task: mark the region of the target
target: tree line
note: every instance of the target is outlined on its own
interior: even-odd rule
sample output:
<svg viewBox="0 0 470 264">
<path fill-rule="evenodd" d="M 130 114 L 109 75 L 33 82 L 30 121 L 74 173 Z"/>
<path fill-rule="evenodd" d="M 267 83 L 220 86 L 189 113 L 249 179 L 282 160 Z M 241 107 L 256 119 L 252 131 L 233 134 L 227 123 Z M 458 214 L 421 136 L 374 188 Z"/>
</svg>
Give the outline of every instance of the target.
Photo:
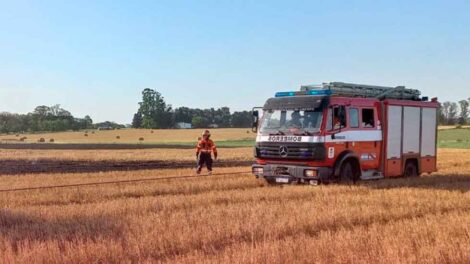
<svg viewBox="0 0 470 264">
<path fill-rule="evenodd" d="M 48 106 L 41 105 L 35 108 L 32 112 L 25 114 L 19 114 L 4 112 L 0 113 L 0 133 L 7 133 L 30 132 L 40 132 L 38 131 L 52 132 L 93 128 L 93 120 L 88 115 L 83 118 L 76 118 L 68 111 L 60 107 L 60 105 Z"/>
<path fill-rule="evenodd" d="M 68 111 L 60 107 L 60 105 L 47 106 L 41 105 L 43 106 L 37 106 L 32 112 L 25 114 L 20 114 L 4 112 L 0 113 L 0 133 L 13 133 L 36 132 L 56 132 L 73 130 L 76 131 L 84 129 L 92 129 L 105 126 L 111 128 L 123 128 L 125 126 L 112 122 L 94 123 L 91 117 L 87 115 L 83 118 L 76 118 Z"/>
<path fill-rule="evenodd" d="M 178 123 L 189 123 L 195 128 L 200 128 L 214 126 L 223 128 L 232 127 L 251 127 L 251 112 L 245 111 L 231 113 L 228 107 L 204 109 L 194 109 L 186 107 L 180 107 L 173 110 L 171 105 L 167 104 L 160 93 L 151 89 L 145 89 L 142 93 L 142 102 L 139 103 L 139 108 L 133 119 L 132 127 L 137 128 L 176 128 Z M 42 105 L 36 107 L 32 112 L 25 114 L 21 114 L 5 112 L 0 112 L 0 133 L 52 132 L 71 131 L 76 131 L 86 129 L 94 129 L 102 127 L 117 129 L 124 128 L 127 126 L 109 121 L 94 124 L 92 118 L 88 115 L 83 118 L 76 118 L 68 111 L 64 109 L 59 105 L 48 106 Z"/>
<path fill-rule="evenodd" d="M 164 129 L 177 127 L 178 123 L 185 123 L 190 124 L 194 128 L 218 127 L 221 128 L 235 127 L 240 128 L 246 128 L 251 126 L 252 116 L 250 111 L 242 111 L 231 113 L 228 107 L 204 109 L 195 109 L 186 107 L 172 108 L 171 104 L 167 104 L 163 96 L 158 91 L 147 88 L 142 91 L 142 100 L 139 104 L 139 107 L 133 118 L 132 125 L 133 128 L 141 128 Z"/>
<path fill-rule="evenodd" d="M 438 112 L 438 121 L 440 125 L 463 125 L 470 124 L 469 116 L 470 112 L 469 105 L 470 107 L 470 97 L 466 100 L 461 100 L 458 102 L 452 102 L 448 101 L 441 103 Z"/>
</svg>

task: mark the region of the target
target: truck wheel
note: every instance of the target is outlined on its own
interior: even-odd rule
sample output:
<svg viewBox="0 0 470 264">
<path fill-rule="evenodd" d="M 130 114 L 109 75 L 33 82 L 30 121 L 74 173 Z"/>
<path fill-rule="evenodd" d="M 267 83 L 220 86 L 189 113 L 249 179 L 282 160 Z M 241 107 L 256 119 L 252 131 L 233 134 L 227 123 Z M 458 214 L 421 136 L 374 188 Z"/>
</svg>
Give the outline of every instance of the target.
<svg viewBox="0 0 470 264">
<path fill-rule="evenodd" d="M 350 184 L 354 184 L 356 181 L 356 174 L 354 170 L 354 168 L 351 162 L 352 161 L 347 161 L 342 164 L 340 172 L 340 182 Z"/>
<path fill-rule="evenodd" d="M 415 177 L 419 176 L 418 174 L 418 170 L 415 162 L 411 161 L 407 161 L 406 165 L 405 166 L 404 173 L 404 177 Z"/>
</svg>

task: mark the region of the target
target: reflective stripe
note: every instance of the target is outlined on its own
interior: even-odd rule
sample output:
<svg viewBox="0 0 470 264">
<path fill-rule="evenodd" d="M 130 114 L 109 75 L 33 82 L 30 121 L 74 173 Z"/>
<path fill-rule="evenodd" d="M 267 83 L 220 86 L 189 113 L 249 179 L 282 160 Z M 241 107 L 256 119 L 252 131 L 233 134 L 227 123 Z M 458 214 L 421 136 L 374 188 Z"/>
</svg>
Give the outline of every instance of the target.
<svg viewBox="0 0 470 264">
<path fill-rule="evenodd" d="M 282 143 L 280 142 L 293 143 L 297 142 L 308 143 L 312 143 L 323 142 L 324 138 L 325 137 L 317 136 L 302 136 L 284 135 L 266 136 L 258 135 L 257 138 L 256 142 L 277 142 Z"/>
<path fill-rule="evenodd" d="M 325 142 L 353 142 L 351 141 L 359 142 L 378 141 L 382 141 L 382 131 L 380 130 L 364 130 L 362 131 L 356 130 L 354 131 L 348 131 L 342 132 L 335 134 L 335 140 L 334 138 L 333 140 L 331 135 L 325 137 Z"/>
<path fill-rule="evenodd" d="M 213 153 L 211 152 L 217 153 L 217 150 L 215 145 L 213 141 L 211 140 L 203 140 L 199 141 L 196 148 L 196 152 L 199 153 Z"/>
<path fill-rule="evenodd" d="M 294 143 L 298 142 L 305 143 L 313 143 L 336 142 L 349 142 L 354 141 L 358 142 L 375 141 L 382 141 L 382 130 L 355 130 L 353 131 L 345 131 L 335 134 L 335 139 L 332 139 L 332 135 L 326 136 L 294 136 L 290 135 L 268 136 L 258 135 L 256 141 L 259 142 L 267 142 L 290 143 Z"/>
</svg>

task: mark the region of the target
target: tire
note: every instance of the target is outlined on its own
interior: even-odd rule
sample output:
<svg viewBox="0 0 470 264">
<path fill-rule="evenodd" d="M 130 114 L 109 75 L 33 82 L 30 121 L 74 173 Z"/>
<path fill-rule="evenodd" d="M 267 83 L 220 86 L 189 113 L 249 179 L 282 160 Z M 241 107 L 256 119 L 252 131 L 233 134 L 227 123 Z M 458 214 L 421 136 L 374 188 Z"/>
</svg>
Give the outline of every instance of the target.
<svg viewBox="0 0 470 264">
<path fill-rule="evenodd" d="M 418 171 L 418 169 L 415 162 L 413 161 L 407 161 L 403 174 L 404 177 L 417 177 L 419 176 Z"/>
<path fill-rule="evenodd" d="M 357 180 L 357 174 L 351 161 L 346 161 L 342 164 L 340 172 L 340 182 L 342 183 L 351 184 L 355 184 L 355 183 Z"/>
</svg>

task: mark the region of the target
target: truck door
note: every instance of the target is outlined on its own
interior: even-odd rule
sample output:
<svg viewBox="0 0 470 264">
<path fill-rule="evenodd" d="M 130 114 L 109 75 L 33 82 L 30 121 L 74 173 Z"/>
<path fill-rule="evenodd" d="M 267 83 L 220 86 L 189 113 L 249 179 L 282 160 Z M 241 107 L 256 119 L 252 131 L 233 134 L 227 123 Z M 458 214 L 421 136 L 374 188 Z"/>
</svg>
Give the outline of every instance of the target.
<svg viewBox="0 0 470 264">
<path fill-rule="evenodd" d="M 328 159 L 330 162 L 334 162 L 339 155 L 346 149 L 346 135 L 345 131 L 347 128 L 346 110 L 345 106 L 339 105 L 328 108 L 327 115 L 325 130 L 326 130 L 325 144 L 327 149 Z"/>
<path fill-rule="evenodd" d="M 345 129 L 347 124 L 346 119 L 346 111 L 344 106 L 335 106 L 330 108 L 329 109 L 328 114 L 327 125 L 326 127 L 329 132 L 333 133 L 337 133 Z"/>
<path fill-rule="evenodd" d="M 359 127 L 355 132 L 355 136 L 353 144 L 354 146 L 354 150 L 360 158 L 361 164 L 363 170 L 375 170 L 379 168 L 380 162 L 380 153 L 382 141 L 381 128 L 379 124 L 377 112 L 377 108 L 372 106 L 368 107 L 361 106 L 359 109 L 360 122 Z"/>
</svg>

